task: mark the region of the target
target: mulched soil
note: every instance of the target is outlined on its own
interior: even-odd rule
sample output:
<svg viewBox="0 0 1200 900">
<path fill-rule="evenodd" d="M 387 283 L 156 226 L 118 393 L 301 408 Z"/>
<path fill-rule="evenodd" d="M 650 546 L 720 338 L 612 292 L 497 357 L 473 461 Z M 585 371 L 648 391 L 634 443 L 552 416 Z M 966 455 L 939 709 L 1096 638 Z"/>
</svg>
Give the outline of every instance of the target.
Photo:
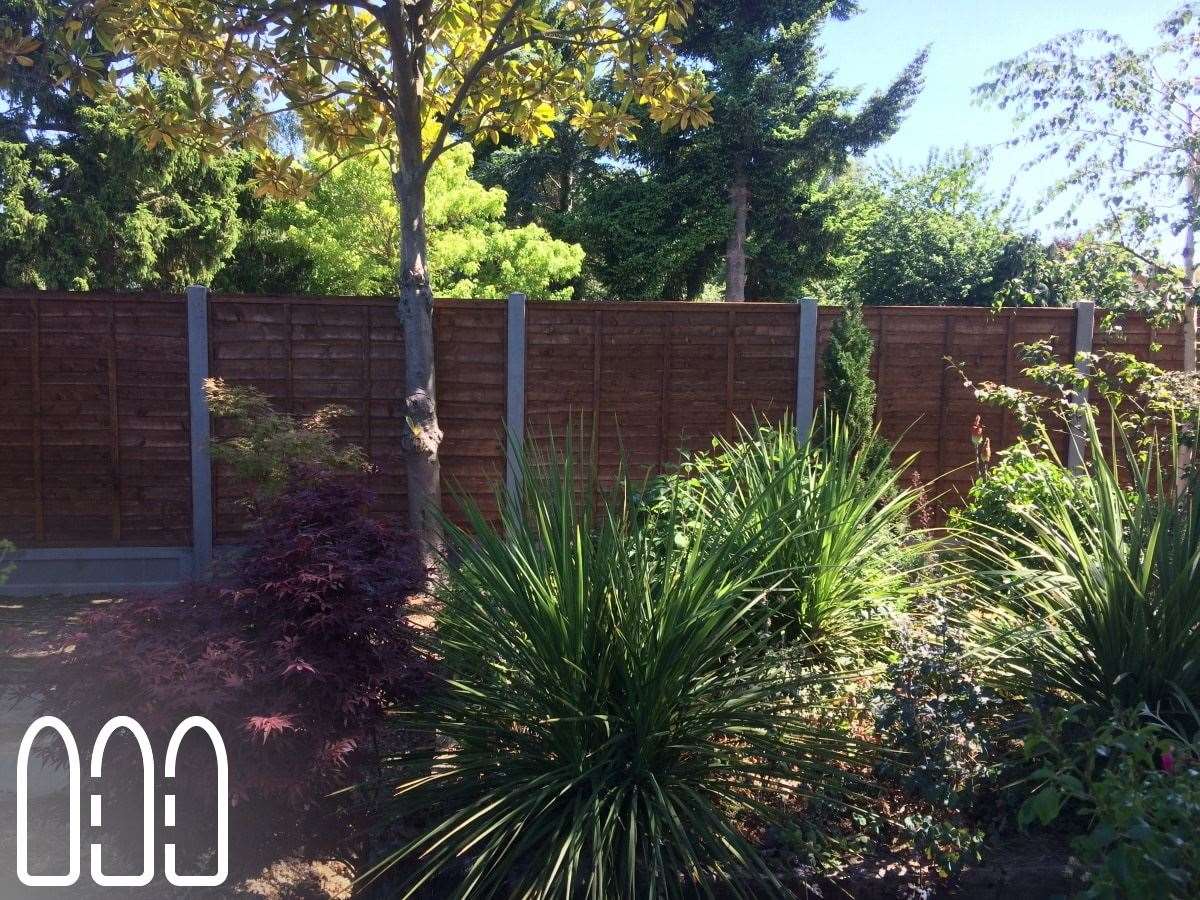
<svg viewBox="0 0 1200 900">
<path fill-rule="evenodd" d="M 117 896 L 145 897 L 149 900 L 182 900 L 188 898 L 261 898 L 265 900 L 336 900 L 349 897 L 352 874 L 348 866 L 338 860 L 289 857 L 276 860 L 242 884 L 212 889 L 171 888 L 161 877 L 142 890 L 94 887 L 87 873 L 88 860 L 83 861 L 84 872 L 77 885 L 64 889 L 22 887 L 16 877 L 16 760 L 19 744 L 27 726 L 38 716 L 36 696 L 44 682 L 38 672 L 50 659 L 45 646 L 90 607 L 117 602 L 110 596 L 58 597 L 0 598 L 0 861 L 0 899 L 7 900 L 110 900 Z M 30 774 L 30 848 L 62 848 L 67 827 L 66 775 L 34 764 Z"/>
<path fill-rule="evenodd" d="M 74 597 L 0 598 L 0 861 L 0 897 L 4 900 L 110 900 L 114 890 L 93 887 L 85 873 L 77 885 L 64 891 L 21 887 L 15 877 L 16 845 L 15 761 L 20 738 L 37 713 L 38 669 L 47 663 L 46 644 L 89 607 L 115 602 L 110 596 Z M 1066 839 L 1044 834 L 1031 835 L 1011 834 L 989 840 L 981 863 L 966 869 L 953 885 L 938 885 L 909 866 L 906 860 L 882 858 L 868 860 L 820 886 L 821 896 L 879 900 L 953 897 L 968 900 L 1049 900 L 1069 896 L 1080 887 L 1068 868 L 1069 850 Z M 292 856 L 268 864 L 259 874 L 238 885 L 209 890 L 169 888 L 161 878 L 145 889 L 123 891 L 122 896 L 175 900 L 186 898 L 262 898 L 266 900 L 333 900 L 349 896 L 352 873 L 345 863 L 330 859 L 308 859 Z M 46 770 L 31 775 L 31 842 L 35 846 L 60 846 L 66 830 L 65 776 Z M 425 600 L 415 612 L 413 623 L 426 628 L 432 624 L 433 604 Z"/>
</svg>

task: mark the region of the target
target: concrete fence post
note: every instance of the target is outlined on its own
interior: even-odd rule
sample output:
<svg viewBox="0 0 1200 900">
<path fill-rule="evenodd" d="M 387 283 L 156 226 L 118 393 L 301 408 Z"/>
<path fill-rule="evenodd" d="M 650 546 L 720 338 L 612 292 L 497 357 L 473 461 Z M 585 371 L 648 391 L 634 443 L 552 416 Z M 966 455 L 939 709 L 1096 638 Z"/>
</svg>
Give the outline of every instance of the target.
<svg viewBox="0 0 1200 900">
<path fill-rule="evenodd" d="M 197 285 L 187 288 L 188 392 L 189 396 L 192 517 L 192 547 L 193 577 L 199 579 L 207 577 L 212 563 L 213 547 L 213 506 L 210 443 L 210 419 L 202 385 L 209 375 L 208 288 Z"/>
<path fill-rule="evenodd" d="M 794 413 L 796 433 L 798 443 L 806 442 L 811 432 L 815 410 L 815 389 L 816 383 L 818 304 L 815 298 L 803 298 L 798 305 L 798 341 L 795 409 Z"/>
<path fill-rule="evenodd" d="M 1075 320 L 1073 354 L 1072 358 L 1077 372 L 1085 377 L 1089 374 L 1090 366 L 1087 357 L 1080 354 L 1090 354 L 1093 347 L 1095 308 L 1093 301 L 1080 301 L 1075 304 Z M 1086 435 L 1081 414 L 1076 412 L 1070 419 L 1067 464 L 1072 471 L 1081 472 L 1086 455 Z M 1086 386 L 1073 399 L 1074 404 L 1081 408 L 1088 403 L 1088 392 Z"/>
<path fill-rule="evenodd" d="M 511 293 L 507 301 L 506 381 L 506 471 L 505 475 L 506 495 L 510 504 L 516 502 L 521 484 L 521 456 L 524 449 L 525 433 L 526 294 L 521 293 Z"/>
</svg>

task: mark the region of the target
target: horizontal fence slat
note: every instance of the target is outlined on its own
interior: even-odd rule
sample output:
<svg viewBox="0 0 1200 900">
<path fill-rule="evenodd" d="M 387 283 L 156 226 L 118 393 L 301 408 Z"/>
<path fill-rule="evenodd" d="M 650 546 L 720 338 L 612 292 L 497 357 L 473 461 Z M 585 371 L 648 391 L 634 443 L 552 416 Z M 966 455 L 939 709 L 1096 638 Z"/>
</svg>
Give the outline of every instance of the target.
<svg viewBox="0 0 1200 900">
<path fill-rule="evenodd" d="M 32 547 L 115 543 L 133 546 L 171 546 L 190 542 L 187 310 L 184 296 L 161 293 L 85 293 L 0 290 L 0 535 Z M 610 483 L 625 462 L 636 477 L 674 463 L 680 450 L 699 450 L 756 418 L 776 419 L 792 411 L 797 391 L 798 319 L 794 303 L 708 303 L 595 300 L 569 303 L 530 300 L 526 306 L 525 425 L 530 438 L 574 431 L 593 456 L 603 483 Z M 338 427 L 343 439 L 362 445 L 375 469 L 370 479 L 378 511 L 401 516 L 405 513 L 403 329 L 392 297 L 263 296 L 215 294 L 209 296 L 210 374 L 261 389 L 285 410 L 303 416 L 331 403 L 350 410 Z M 1012 346 L 1050 338 L 1060 359 L 1071 359 L 1074 310 L 912 306 L 867 308 L 864 316 L 877 345 L 873 366 L 882 432 L 898 442 L 897 460 L 918 452 L 916 466 L 925 482 L 937 481 L 955 503 L 973 478 L 970 421 L 981 414 L 997 452 L 1016 438 L 1012 417 L 982 406 L 946 366 L 944 356 L 962 362 L 971 378 L 1028 387 Z M 456 484 L 491 514 L 497 512 L 491 493 L 505 470 L 507 302 L 440 298 L 434 304 L 438 394 L 447 507 Z M 1095 345 L 1175 369 L 1182 365 L 1182 335 L 1128 315 L 1120 332 L 1097 332 Z M 215 538 L 224 544 L 242 539 L 247 523 L 238 499 L 246 490 L 218 467 L 214 484 Z M 815 392 L 818 415 L 824 387 L 821 359 L 840 309 L 817 309 Z"/>
</svg>

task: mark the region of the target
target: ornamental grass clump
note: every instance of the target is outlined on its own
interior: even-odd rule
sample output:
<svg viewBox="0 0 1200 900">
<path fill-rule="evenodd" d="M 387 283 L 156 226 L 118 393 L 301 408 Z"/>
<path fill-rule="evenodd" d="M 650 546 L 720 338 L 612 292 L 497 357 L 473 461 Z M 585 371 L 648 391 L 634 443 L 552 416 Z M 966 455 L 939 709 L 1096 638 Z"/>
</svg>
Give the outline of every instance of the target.
<svg viewBox="0 0 1200 900">
<path fill-rule="evenodd" d="M 902 475 L 915 461 L 911 457 L 894 468 L 878 432 L 860 436 L 837 415 L 826 415 L 822 424 L 820 443 L 799 442 L 791 421 L 742 430 L 740 442 L 716 438 L 712 452 L 692 456 L 668 482 L 667 496 L 679 495 L 689 516 L 684 527 L 701 531 L 706 541 L 726 539 L 725 529 L 733 527 L 779 539 L 774 565 L 754 581 L 766 597 L 776 637 L 787 643 L 808 645 L 812 656 L 824 659 L 877 654 L 890 616 L 905 606 L 919 588 L 915 576 L 933 545 L 926 535 L 911 533 L 910 520 L 925 501 L 923 488 L 902 482 Z"/>
<path fill-rule="evenodd" d="M 440 896 L 580 898 L 778 895 L 784 888 L 747 833 L 774 820 L 783 805 L 819 795 L 834 802 L 855 789 L 851 771 L 859 752 L 854 740 L 821 724 L 815 697 L 830 675 L 800 676 L 771 649 L 767 596 L 760 585 L 776 579 L 784 542 L 797 527 L 795 515 L 781 516 L 772 530 L 749 524 L 763 512 L 751 501 L 732 523 L 685 523 L 677 493 L 662 494 L 658 516 L 642 516 L 623 488 L 594 502 L 592 486 L 578 482 L 568 453 L 565 459 L 525 466 L 520 512 L 508 506 L 500 524 L 489 523 L 474 505 L 466 503 L 469 530 L 447 525 L 450 558 L 436 640 L 446 678 L 419 716 L 397 718 L 403 729 L 427 729 L 436 749 L 393 759 L 395 816 L 425 823 L 417 837 L 379 861 L 368 881 L 396 863 L 412 875 L 405 897 L 428 887 Z"/>
<path fill-rule="evenodd" d="M 1136 451 L 1118 422 L 1114 427 L 1114 452 L 1105 456 L 1093 416 L 1085 411 L 1081 421 L 1093 452 L 1084 472 L 1074 477 L 1071 491 L 1043 491 L 1035 505 L 1014 505 L 1009 511 L 1016 524 L 959 534 L 956 544 L 962 552 L 973 629 L 987 650 L 998 683 L 1011 690 L 1090 705 L 1099 709 L 1148 707 L 1170 711 L 1181 695 L 1194 704 L 1200 701 L 1200 503 L 1195 472 L 1185 479 L 1178 494 L 1168 460 L 1179 458 L 1177 443 L 1163 456 Z"/>
</svg>

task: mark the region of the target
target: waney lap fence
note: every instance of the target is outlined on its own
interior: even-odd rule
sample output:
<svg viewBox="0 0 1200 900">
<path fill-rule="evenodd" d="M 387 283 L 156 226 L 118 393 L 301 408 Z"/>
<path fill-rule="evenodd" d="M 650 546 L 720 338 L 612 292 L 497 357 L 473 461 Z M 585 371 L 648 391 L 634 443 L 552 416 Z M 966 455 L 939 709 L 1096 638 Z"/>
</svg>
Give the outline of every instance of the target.
<svg viewBox="0 0 1200 900">
<path fill-rule="evenodd" d="M 392 301 L 386 298 L 221 296 L 196 288 L 185 295 L 0 292 L 0 535 L 17 543 L 27 564 L 70 588 L 169 580 L 205 567 L 212 543 L 236 543 L 245 525 L 236 483 L 209 465 L 206 453 L 209 427 L 197 394 L 205 374 L 259 387 L 281 408 L 301 415 L 333 402 L 350 410 L 338 433 L 366 449 L 377 470 L 373 483 L 381 512 L 403 515 L 406 505 L 401 439 L 403 428 L 403 335 Z M 734 435 L 737 422 L 796 412 L 802 421 L 821 405 L 821 358 L 839 309 L 807 303 L 527 303 L 519 296 L 507 302 L 447 300 L 434 305 L 444 482 L 494 510 L 493 491 L 506 472 L 506 432 L 531 439 L 570 431 L 590 449 L 603 478 L 611 478 L 624 462 L 635 476 L 667 466 L 684 450 L 709 447 L 714 434 Z M 972 475 L 971 418 L 982 413 L 996 451 L 1017 437 L 1012 419 L 980 406 L 943 359 L 961 360 L 975 379 L 1023 385 L 1015 344 L 1050 338 L 1063 361 L 1093 340 L 1090 304 L 1074 309 L 988 310 L 952 307 L 884 307 L 865 310 L 876 345 L 873 366 L 882 429 L 903 456 L 917 451 L 919 473 L 951 502 L 968 489 Z M 1158 332 L 1131 316 L 1119 337 L 1096 332 L 1093 347 L 1119 349 L 1167 368 L 1179 368 L 1183 350 L 1177 330 Z"/>
</svg>

